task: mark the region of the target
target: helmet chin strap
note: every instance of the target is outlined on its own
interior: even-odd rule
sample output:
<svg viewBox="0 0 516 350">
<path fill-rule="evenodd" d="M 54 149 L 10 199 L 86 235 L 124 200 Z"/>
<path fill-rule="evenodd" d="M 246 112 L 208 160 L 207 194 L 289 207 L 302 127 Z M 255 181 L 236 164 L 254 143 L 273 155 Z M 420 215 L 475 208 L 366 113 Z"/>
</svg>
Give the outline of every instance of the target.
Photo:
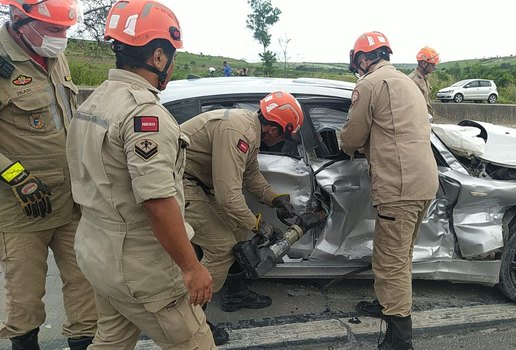
<svg viewBox="0 0 516 350">
<path fill-rule="evenodd" d="M 158 90 L 163 91 L 166 86 L 166 82 L 168 75 L 167 73 L 172 63 L 173 59 L 173 54 L 168 57 L 166 65 L 162 71 L 158 70 L 157 68 L 146 63 L 141 62 L 133 56 L 127 53 L 124 49 L 125 49 L 124 45 L 118 44 L 113 44 L 113 51 L 118 52 L 122 54 L 127 57 L 127 62 L 136 67 L 139 67 L 147 70 L 157 75 L 158 77 L 158 83 L 156 87 Z"/>
</svg>

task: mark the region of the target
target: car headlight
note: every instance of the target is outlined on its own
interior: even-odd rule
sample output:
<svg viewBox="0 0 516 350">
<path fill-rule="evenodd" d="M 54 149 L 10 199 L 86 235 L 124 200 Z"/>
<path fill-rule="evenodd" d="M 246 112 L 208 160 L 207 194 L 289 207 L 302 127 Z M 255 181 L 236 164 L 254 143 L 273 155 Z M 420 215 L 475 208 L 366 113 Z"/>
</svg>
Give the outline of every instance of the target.
<svg viewBox="0 0 516 350">
<path fill-rule="evenodd" d="M 441 90 L 443 91 L 439 91 L 439 93 L 453 93 L 453 90 Z"/>
</svg>

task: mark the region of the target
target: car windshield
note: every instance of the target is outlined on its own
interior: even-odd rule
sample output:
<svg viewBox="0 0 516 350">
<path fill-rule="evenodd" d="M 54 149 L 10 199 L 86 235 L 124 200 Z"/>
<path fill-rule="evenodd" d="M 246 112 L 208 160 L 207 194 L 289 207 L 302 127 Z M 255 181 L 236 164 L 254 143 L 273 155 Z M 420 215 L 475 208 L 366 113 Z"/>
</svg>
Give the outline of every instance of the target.
<svg viewBox="0 0 516 350">
<path fill-rule="evenodd" d="M 458 82 L 457 82 L 450 86 L 452 87 L 456 87 L 464 85 L 465 83 L 469 81 L 470 80 L 462 80 Z"/>
</svg>

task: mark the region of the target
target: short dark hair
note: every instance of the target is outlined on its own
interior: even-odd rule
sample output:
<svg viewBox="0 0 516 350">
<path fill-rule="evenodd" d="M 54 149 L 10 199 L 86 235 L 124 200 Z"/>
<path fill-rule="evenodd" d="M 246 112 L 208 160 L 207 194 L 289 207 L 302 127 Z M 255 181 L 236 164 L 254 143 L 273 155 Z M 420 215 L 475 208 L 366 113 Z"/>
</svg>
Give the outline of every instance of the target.
<svg viewBox="0 0 516 350">
<path fill-rule="evenodd" d="M 276 127 L 281 134 L 282 135 L 284 135 L 284 131 L 282 126 L 276 122 L 272 121 L 269 120 L 264 117 L 261 111 L 262 110 L 258 110 L 258 118 L 261 124 L 264 125 L 268 125 Z"/>
<path fill-rule="evenodd" d="M 116 68 L 121 69 L 126 67 L 133 68 L 141 67 L 141 64 L 145 63 L 154 53 L 156 49 L 161 48 L 167 57 L 172 57 L 176 50 L 172 44 L 168 40 L 162 39 L 155 39 L 143 46 L 133 46 L 125 44 L 115 40 L 112 44 L 112 50 L 114 51 L 116 58 Z"/>
</svg>

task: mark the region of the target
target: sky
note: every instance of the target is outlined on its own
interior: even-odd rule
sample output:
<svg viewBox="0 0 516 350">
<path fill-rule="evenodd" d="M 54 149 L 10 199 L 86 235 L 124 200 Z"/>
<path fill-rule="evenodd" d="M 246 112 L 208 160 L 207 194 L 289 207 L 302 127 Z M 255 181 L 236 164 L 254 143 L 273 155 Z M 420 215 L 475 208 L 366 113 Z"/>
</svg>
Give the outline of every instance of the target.
<svg viewBox="0 0 516 350">
<path fill-rule="evenodd" d="M 415 63 L 415 57 L 420 48 L 427 46 L 433 47 L 440 53 L 441 61 L 448 61 L 516 55 L 516 0 L 491 0 L 484 2 L 465 0 L 425 1 L 395 0 L 271 0 L 272 5 L 282 11 L 280 19 L 270 30 L 272 37 L 269 49 L 283 57 L 279 40 L 290 39 L 287 49 L 288 62 L 325 62 L 338 63 L 349 62 L 349 52 L 358 36 L 367 31 L 380 31 L 389 39 L 393 53 L 390 60 L 394 63 Z M 164 0 L 178 17 L 184 33 L 184 50 L 193 53 L 200 53 L 258 62 L 262 47 L 253 37 L 252 31 L 246 28 L 246 19 L 251 10 L 246 0 Z"/>
</svg>

